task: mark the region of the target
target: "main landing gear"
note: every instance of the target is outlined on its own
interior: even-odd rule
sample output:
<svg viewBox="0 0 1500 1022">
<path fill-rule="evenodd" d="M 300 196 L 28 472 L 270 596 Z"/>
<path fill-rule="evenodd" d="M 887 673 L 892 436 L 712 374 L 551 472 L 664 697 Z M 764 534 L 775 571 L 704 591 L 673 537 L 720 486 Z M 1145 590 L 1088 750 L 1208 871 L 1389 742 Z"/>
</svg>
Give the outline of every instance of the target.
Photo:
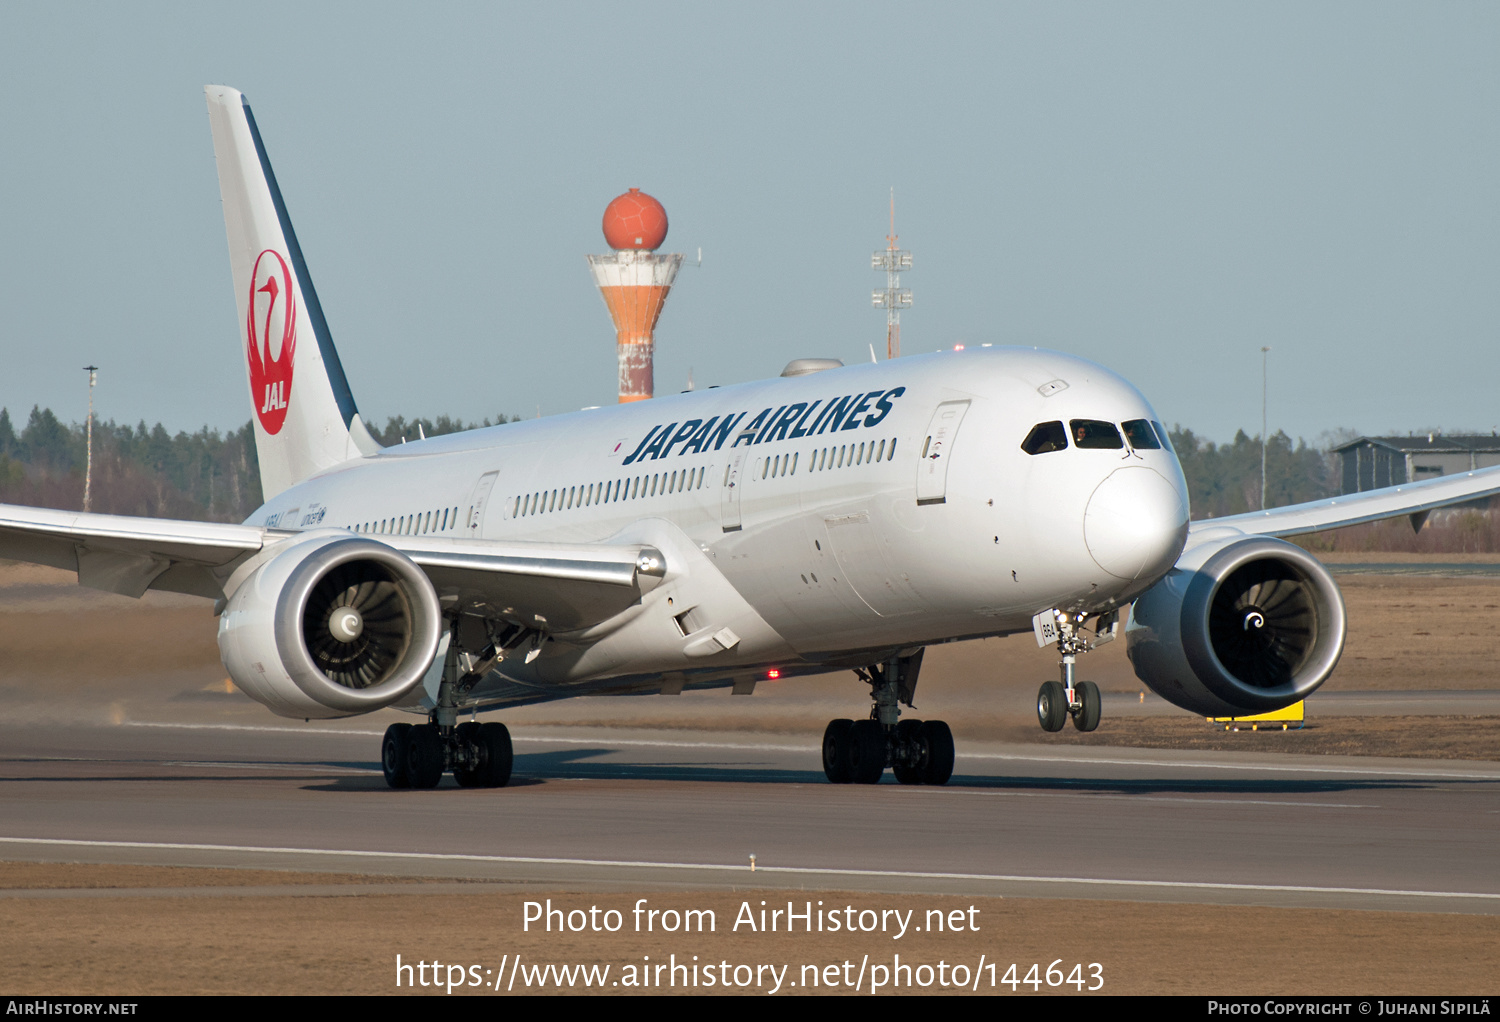
<svg viewBox="0 0 1500 1022">
<path fill-rule="evenodd" d="M 944 721 L 899 720 L 901 702 L 910 707 L 924 651 L 918 652 L 855 672 L 870 686 L 873 705 L 870 718 L 856 721 L 846 719 L 830 721 L 824 733 L 822 751 L 825 774 L 831 783 L 877 784 L 888 765 L 902 784 L 946 784 L 953 772 L 954 746 L 951 730 Z"/>
<path fill-rule="evenodd" d="M 1101 698 L 1097 685 L 1089 681 L 1074 682 L 1076 656 L 1114 638 L 1116 618 L 1101 619 L 1096 639 L 1092 644 L 1080 633 L 1085 615 L 1056 612 L 1057 643 L 1059 648 L 1061 681 L 1045 681 L 1039 689 L 1037 701 L 1037 716 L 1043 730 L 1049 732 L 1061 731 L 1070 716 L 1079 732 L 1091 732 L 1099 726 L 1101 715 Z"/>
<path fill-rule="evenodd" d="M 513 747 L 508 729 L 500 722 L 457 724 L 458 702 L 502 657 L 503 643 L 495 635 L 479 654 L 459 652 L 461 622 L 455 618 L 436 703 L 426 724 L 393 723 L 385 732 L 381 753 L 382 768 L 387 785 L 393 789 L 437 787 L 444 773 L 451 772 L 459 786 L 492 788 L 507 785 L 513 767 Z"/>
<path fill-rule="evenodd" d="M 445 773 L 451 773 L 461 788 L 503 788 L 510 777 L 511 757 L 510 732 L 501 722 L 465 723 L 447 728 L 437 723 L 394 723 L 386 729 L 386 740 L 381 741 L 380 760 L 387 784 L 395 788 L 436 788 Z"/>
<path fill-rule="evenodd" d="M 432 788 L 437 786 L 445 772 L 451 772 L 460 787 L 503 787 L 508 781 L 512 770 L 513 750 L 508 729 L 500 722 L 469 723 L 446 727 L 435 723 L 419 725 L 396 723 L 387 728 L 382 744 L 382 767 L 386 782 L 390 788 Z"/>
</svg>

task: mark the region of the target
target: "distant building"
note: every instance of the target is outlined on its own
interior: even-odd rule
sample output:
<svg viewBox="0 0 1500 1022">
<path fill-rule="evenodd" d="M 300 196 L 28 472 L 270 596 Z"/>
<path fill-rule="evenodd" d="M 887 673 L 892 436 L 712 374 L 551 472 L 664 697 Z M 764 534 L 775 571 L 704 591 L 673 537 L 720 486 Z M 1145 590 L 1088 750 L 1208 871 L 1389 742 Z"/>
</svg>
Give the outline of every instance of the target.
<svg viewBox="0 0 1500 1022">
<path fill-rule="evenodd" d="M 1346 494 L 1410 482 L 1420 481 L 1500 464 L 1500 435 L 1461 435 L 1453 436 L 1431 433 L 1411 436 L 1362 437 L 1332 449 L 1341 458 L 1341 492 Z"/>
</svg>

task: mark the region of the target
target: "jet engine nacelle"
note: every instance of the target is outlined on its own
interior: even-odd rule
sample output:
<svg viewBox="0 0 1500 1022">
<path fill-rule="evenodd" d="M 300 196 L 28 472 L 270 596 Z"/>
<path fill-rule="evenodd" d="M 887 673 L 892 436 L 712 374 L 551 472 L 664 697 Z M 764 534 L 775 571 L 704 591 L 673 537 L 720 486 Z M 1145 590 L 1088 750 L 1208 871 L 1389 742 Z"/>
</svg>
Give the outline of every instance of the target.
<svg viewBox="0 0 1500 1022">
<path fill-rule="evenodd" d="M 410 559 L 387 545 L 362 537 L 326 532 L 294 540 L 271 555 L 244 580 L 229 599 L 220 620 L 218 639 L 222 660 L 239 689 L 280 715 L 301 718 L 332 718 L 373 711 L 398 701 L 422 681 L 436 654 L 443 625 L 437 594 L 425 574 Z"/>
<path fill-rule="evenodd" d="M 1346 631 L 1345 610 L 1339 589 L 1327 570 L 1307 552 L 1283 540 L 1237 534 L 1191 547 L 1168 574 L 1135 602 L 1127 630 L 1127 651 L 1138 677 L 1159 695 L 1178 706 L 1206 716 L 1244 716 L 1277 710 L 1307 697 L 1331 674 L 1342 652 Z"/>
</svg>

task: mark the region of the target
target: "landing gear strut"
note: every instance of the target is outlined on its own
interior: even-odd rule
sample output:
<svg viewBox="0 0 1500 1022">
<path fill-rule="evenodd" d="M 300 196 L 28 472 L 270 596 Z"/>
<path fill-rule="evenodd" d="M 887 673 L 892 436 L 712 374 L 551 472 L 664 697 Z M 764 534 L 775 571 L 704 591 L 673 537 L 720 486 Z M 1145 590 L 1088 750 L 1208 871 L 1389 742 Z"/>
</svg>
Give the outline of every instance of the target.
<svg viewBox="0 0 1500 1022">
<path fill-rule="evenodd" d="M 513 763 L 513 747 L 507 727 L 499 722 L 457 724 L 458 702 L 501 658 L 501 644 L 494 640 L 478 655 L 459 652 L 459 621 L 455 619 L 438 692 L 437 703 L 425 725 L 391 724 L 383 737 L 381 761 L 386 782 L 390 788 L 435 788 L 445 772 L 451 772 L 460 787 L 503 787 L 509 780 Z"/>
<path fill-rule="evenodd" d="M 831 783 L 877 784 L 888 765 L 900 783 L 944 785 L 951 778 L 954 761 L 954 747 L 951 729 L 942 721 L 899 720 L 901 703 L 911 707 L 923 653 L 920 649 L 915 653 L 856 671 L 860 679 L 871 686 L 872 709 L 869 719 L 856 721 L 845 719 L 831 721 L 825 731 L 822 750 L 825 774 Z"/>
<path fill-rule="evenodd" d="M 1113 613 L 1100 619 L 1095 641 L 1091 643 L 1081 634 L 1085 615 L 1054 611 L 1056 618 L 1057 643 L 1061 657 L 1059 665 L 1061 680 L 1044 682 L 1039 689 L 1037 703 L 1038 719 L 1043 731 L 1060 732 L 1070 715 L 1079 732 L 1091 732 L 1098 727 L 1101 716 L 1101 698 L 1097 685 L 1089 681 L 1074 682 L 1076 657 L 1114 638 L 1117 618 Z"/>
</svg>

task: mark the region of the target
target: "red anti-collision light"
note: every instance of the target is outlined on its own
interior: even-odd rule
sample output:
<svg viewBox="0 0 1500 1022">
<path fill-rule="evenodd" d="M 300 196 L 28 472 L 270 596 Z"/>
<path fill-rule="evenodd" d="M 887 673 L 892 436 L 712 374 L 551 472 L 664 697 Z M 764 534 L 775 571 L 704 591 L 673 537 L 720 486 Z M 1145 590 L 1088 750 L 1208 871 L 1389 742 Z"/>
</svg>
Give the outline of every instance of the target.
<svg viewBox="0 0 1500 1022">
<path fill-rule="evenodd" d="M 776 680 L 780 678 L 781 672 L 776 669 L 768 670 L 767 677 L 770 680 Z"/>
</svg>

